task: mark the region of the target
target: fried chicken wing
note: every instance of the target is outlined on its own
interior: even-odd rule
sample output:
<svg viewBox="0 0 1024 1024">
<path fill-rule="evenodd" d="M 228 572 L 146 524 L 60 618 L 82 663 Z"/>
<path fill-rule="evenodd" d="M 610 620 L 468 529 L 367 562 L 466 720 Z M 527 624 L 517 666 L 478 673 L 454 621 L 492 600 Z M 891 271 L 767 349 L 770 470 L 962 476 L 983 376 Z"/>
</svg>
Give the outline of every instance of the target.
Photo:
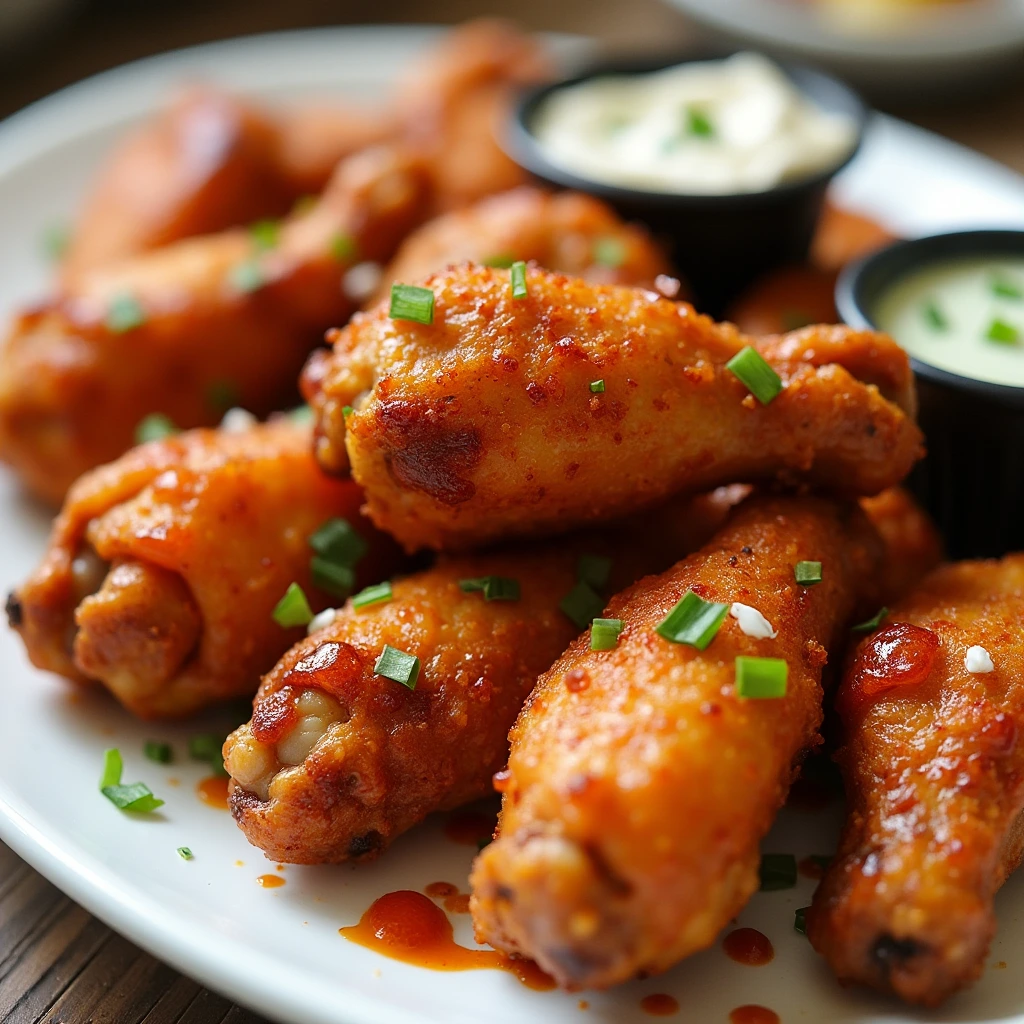
<svg viewBox="0 0 1024 1024">
<path fill-rule="evenodd" d="M 756 281 L 741 295 L 727 312 L 727 319 L 736 324 L 743 333 L 758 336 L 786 333 L 808 325 L 835 322 L 838 318 L 834 298 L 836 273 L 809 266 L 792 266 L 772 271 Z"/>
<path fill-rule="evenodd" d="M 821 326 L 763 342 L 763 353 L 782 378 L 782 393 L 763 406 L 725 365 L 748 343 L 730 324 L 718 324 L 647 290 L 595 285 L 530 267 L 525 298 L 512 297 L 509 271 L 465 265 L 431 276 L 424 284 L 433 294 L 432 324 L 390 318 L 386 304 L 356 316 L 345 329 L 332 334 L 333 355 L 313 361 L 303 385 L 318 414 L 317 457 L 329 472 L 350 468 L 365 489 L 372 518 L 409 548 L 462 549 L 501 537 L 552 532 L 628 513 L 680 490 L 699 491 L 724 483 L 777 478 L 808 481 L 856 494 L 872 494 L 901 480 L 921 452 L 921 435 L 913 421 L 913 380 L 905 353 L 885 335 Z"/>
<path fill-rule="evenodd" d="M 724 490 L 715 494 L 668 505 L 611 533 L 580 535 L 562 544 L 442 559 L 435 567 L 393 583 L 390 602 L 357 610 L 350 604 L 338 611 L 332 623 L 291 649 L 264 679 L 255 702 L 252 721 L 238 729 L 225 743 L 225 763 L 234 780 L 230 802 L 234 816 L 250 841 L 278 861 L 313 863 L 375 858 L 394 838 L 433 811 L 453 807 L 490 793 L 491 775 L 506 762 L 508 731 L 539 674 L 549 667 L 579 630 L 558 605 L 573 588 L 581 554 L 613 555 L 609 586 L 614 589 L 700 545 L 711 534 L 741 493 Z M 422 668 L 413 692 L 374 673 L 374 664 L 386 643 L 419 657 Z M 521 596 L 515 600 L 488 600 L 478 589 L 467 593 L 459 583 L 493 576 L 516 580 Z"/>
<path fill-rule="evenodd" d="M 908 491 L 901 487 L 893 487 L 876 496 L 862 498 L 859 503 L 882 538 L 886 549 L 886 558 L 879 577 L 879 604 L 891 604 L 904 596 L 944 560 L 944 547 L 942 538 L 935 523 Z"/>
<path fill-rule="evenodd" d="M 934 1005 L 979 977 L 996 924 L 992 906 L 995 892 L 1024 855 L 1024 748 L 1017 740 L 1024 723 L 1024 554 L 998 561 L 966 562 L 940 567 L 890 613 L 881 629 L 859 644 L 837 698 L 844 740 L 836 758 L 844 775 L 849 811 L 838 851 L 806 915 L 809 938 L 840 978 L 896 994 L 909 1002 Z"/>
<path fill-rule="evenodd" d="M 216 424 L 228 404 L 238 404 L 260 415 L 293 403 L 294 378 L 326 328 L 347 318 L 356 303 L 341 287 L 347 270 L 358 259 L 386 259 L 406 231 L 419 220 L 426 181 L 417 160 L 392 150 L 367 152 L 344 164 L 317 206 L 284 222 L 273 244 L 242 230 L 185 241 L 82 277 L 77 284 L 41 307 L 18 316 L 0 352 L 0 454 L 38 495 L 56 503 L 79 474 L 120 454 L 131 445 L 136 426 L 149 413 L 162 412 L 182 428 Z"/>
<path fill-rule="evenodd" d="M 858 259 L 896 240 L 897 236 L 871 218 L 846 209 L 831 201 L 825 202 L 812 244 L 811 260 L 814 265 L 824 271 L 836 273 L 853 260 Z"/>
<path fill-rule="evenodd" d="M 330 599 L 311 584 L 308 537 L 329 518 L 346 518 L 368 541 L 369 551 L 356 567 L 361 583 L 375 582 L 399 565 L 397 549 L 358 514 L 363 495 L 351 480 L 325 478 L 310 456 L 310 429 L 283 418 L 239 432 L 198 430 L 135 448 L 117 461 L 92 471 L 76 483 L 55 523 L 47 553 L 36 572 L 8 599 L 7 611 L 34 664 L 79 682 L 102 682 L 126 708 L 145 718 L 186 715 L 214 702 L 254 693 L 257 679 L 303 632 L 280 627 L 270 618 L 274 607 L 293 581 L 304 587 L 315 610 Z"/>
<path fill-rule="evenodd" d="M 504 796 L 497 837 L 474 862 L 472 907 L 478 940 L 534 959 L 564 986 L 603 987 L 666 968 L 710 943 L 758 887 L 759 842 L 786 797 L 798 755 L 819 743 L 822 702 L 821 676 L 828 649 L 881 561 L 881 544 L 861 510 L 822 499 L 755 498 L 745 503 L 703 549 L 659 576 L 646 578 L 612 599 L 604 615 L 624 622 L 614 650 L 592 651 L 588 634 L 579 637 L 538 683 L 512 731 L 510 760 L 499 784 Z M 729 615 L 705 651 L 665 639 L 655 631 L 678 602 L 691 591 L 705 601 L 747 604 L 767 620 L 768 629 L 751 636 Z M 734 662 L 740 657 L 784 659 L 789 669 L 784 697 L 752 700 L 738 695 Z M 799 560 L 822 561 L 823 580 L 804 588 L 793 577 Z"/>
</svg>

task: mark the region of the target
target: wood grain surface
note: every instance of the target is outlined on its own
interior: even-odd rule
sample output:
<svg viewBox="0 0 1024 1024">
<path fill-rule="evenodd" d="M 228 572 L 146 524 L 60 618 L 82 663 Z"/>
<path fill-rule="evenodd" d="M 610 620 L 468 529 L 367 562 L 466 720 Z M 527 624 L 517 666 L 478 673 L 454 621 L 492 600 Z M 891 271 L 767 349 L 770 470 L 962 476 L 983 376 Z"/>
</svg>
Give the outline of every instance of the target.
<svg viewBox="0 0 1024 1024">
<path fill-rule="evenodd" d="M 0 68 L 0 117 L 90 73 L 163 50 L 239 34 L 306 26 L 377 21 L 404 22 L 455 21 L 483 13 L 507 14 L 530 28 L 590 33 L 623 50 L 684 47 L 695 35 L 683 18 L 656 0 L 518 0 L 514 3 L 486 3 L 482 0 L 394 0 L 374 5 L 326 0 L 226 0 L 183 0 L 167 4 L 109 0 L 80 5 L 68 22 Z M 0 1021 L 23 1024 L 260 1024 L 265 1020 L 184 977 L 134 946 L 83 910 L 0 843 Z M 938 106 L 901 101 L 884 109 L 972 147 L 1024 173 L 1024 80 L 1004 85 L 996 94 L 962 97 Z"/>
</svg>

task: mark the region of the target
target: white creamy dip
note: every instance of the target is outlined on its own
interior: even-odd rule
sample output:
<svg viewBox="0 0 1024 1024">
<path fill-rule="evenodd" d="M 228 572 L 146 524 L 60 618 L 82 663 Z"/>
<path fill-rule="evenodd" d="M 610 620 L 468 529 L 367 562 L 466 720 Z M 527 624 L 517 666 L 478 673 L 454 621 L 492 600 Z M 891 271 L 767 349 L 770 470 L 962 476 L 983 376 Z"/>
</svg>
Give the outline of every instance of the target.
<svg viewBox="0 0 1024 1024">
<path fill-rule="evenodd" d="M 852 117 L 825 112 L 808 100 L 776 65 L 754 53 L 740 53 L 723 60 L 688 63 L 650 73 L 597 77 L 551 92 L 537 110 L 531 128 L 548 159 L 570 172 L 600 183 L 678 194 L 720 194 L 756 192 L 827 169 L 839 163 L 853 148 L 857 129 Z"/>
</svg>

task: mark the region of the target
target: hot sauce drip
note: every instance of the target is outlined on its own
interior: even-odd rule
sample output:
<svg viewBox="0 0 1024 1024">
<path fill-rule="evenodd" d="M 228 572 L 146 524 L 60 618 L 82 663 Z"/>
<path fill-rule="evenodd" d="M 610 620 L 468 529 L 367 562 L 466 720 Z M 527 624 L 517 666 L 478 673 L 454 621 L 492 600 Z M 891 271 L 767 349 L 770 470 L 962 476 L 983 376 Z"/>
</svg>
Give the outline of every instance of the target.
<svg viewBox="0 0 1024 1024">
<path fill-rule="evenodd" d="M 424 892 L 430 897 L 441 900 L 446 910 L 451 913 L 470 913 L 470 893 L 460 893 L 458 887 L 451 883 L 440 881 L 426 885 Z"/>
<path fill-rule="evenodd" d="M 731 1011 L 729 1017 L 730 1024 L 781 1024 L 780 1017 L 771 1009 L 758 1005 L 751 1004 L 738 1007 Z"/>
<path fill-rule="evenodd" d="M 668 1016 L 677 1013 L 679 1009 L 679 1003 L 673 996 L 661 993 L 656 993 L 645 996 L 640 1004 L 642 1010 L 651 1015 L 658 1016 Z"/>
<path fill-rule="evenodd" d="M 723 950 L 735 962 L 749 966 L 762 966 L 770 962 L 774 957 L 774 949 L 770 940 L 763 933 L 751 928 L 739 928 L 729 933 L 723 941 Z"/>
<path fill-rule="evenodd" d="M 213 808 L 224 810 L 228 810 L 228 783 L 229 779 L 225 776 L 213 776 L 202 779 L 197 785 L 195 790 L 201 801 Z"/>
<path fill-rule="evenodd" d="M 439 971 L 456 971 L 480 969 L 499 969 L 513 974 L 528 988 L 545 991 L 555 988 L 555 982 L 531 961 L 515 960 L 493 950 L 475 950 L 458 945 L 454 940 L 452 926 L 446 914 L 425 895 L 411 890 L 400 890 L 380 896 L 365 912 L 357 925 L 341 928 L 338 932 L 348 940 L 364 946 L 392 959 Z"/>
<path fill-rule="evenodd" d="M 286 884 L 286 880 L 279 875 L 273 874 L 265 874 L 257 877 L 256 881 L 261 887 L 268 888 L 275 888 L 280 887 Z"/>
</svg>

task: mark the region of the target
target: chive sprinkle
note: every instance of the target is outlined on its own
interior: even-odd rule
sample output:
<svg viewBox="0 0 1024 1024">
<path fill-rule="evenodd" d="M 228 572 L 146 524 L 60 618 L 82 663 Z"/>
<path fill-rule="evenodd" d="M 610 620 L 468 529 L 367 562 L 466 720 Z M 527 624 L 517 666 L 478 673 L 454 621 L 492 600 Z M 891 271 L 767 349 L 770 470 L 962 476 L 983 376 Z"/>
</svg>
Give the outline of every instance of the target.
<svg viewBox="0 0 1024 1024">
<path fill-rule="evenodd" d="M 939 331 L 943 331 L 947 329 L 949 325 L 946 317 L 936 302 L 933 300 L 926 303 L 923 309 L 923 315 L 928 325 L 935 330 Z"/>
<path fill-rule="evenodd" d="M 355 240 L 352 236 L 337 232 L 330 241 L 330 253 L 333 259 L 339 263 L 348 263 L 355 261 L 357 250 L 357 245 Z"/>
<path fill-rule="evenodd" d="M 347 418 L 351 415 L 353 411 L 353 407 L 350 405 L 344 405 L 342 411 L 343 419 L 347 420 Z"/>
<path fill-rule="evenodd" d="M 334 563 L 352 566 L 366 555 L 369 547 L 362 535 L 345 518 L 335 517 L 324 522 L 308 539 L 309 546 L 318 554 Z"/>
<path fill-rule="evenodd" d="M 172 748 L 170 744 L 163 742 L 148 740 L 144 743 L 143 751 L 146 758 L 154 762 L 165 764 L 171 763 L 173 756 Z"/>
<path fill-rule="evenodd" d="M 153 413 L 143 418 L 135 428 L 135 443 L 140 444 L 164 439 L 179 433 L 178 429 L 170 418 L 160 413 Z"/>
<path fill-rule="evenodd" d="M 113 298 L 108 308 L 105 320 L 106 327 L 115 334 L 125 333 L 142 325 L 146 320 L 146 314 L 140 302 L 133 295 L 125 293 Z"/>
<path fill-rule="evenodd" d="M 462 579 L 459 582 L 460 589 L 465 593 L 482 592 L 484 597 L 485 601 L 519 601 L 521 594 L 519 582 L 515 579 L 492 575 L 486 577 Z"/>
<path fill-rule="evenodd" d="M 353 596 L 352 601 L 353 608 L 360 609 L 371 605 L 388 602 L 393 599 L 392 584 L 388 581 L 383 582 L 365 588 L 357 594 Z"/>
<path fill-rule="evenodd" d="M 611 618 L 594 618 L 591 628 L 590 650 L 595 651 L 611 650 L 617 646 L 619 636 L 624 626 L 623 620 Z"/>
<path fill-rule="evenodd" d="M 283 628 L 290 628 L 307 625 L 313 619 L 313 614 L 305 594 L 300 585 L 296 582 L 292 582 L 273 610 L 272 617 L 275 622 Z"/>
<path fill-rule="evenodd" d="M 606 389 L 604 379 L 600 379 L 589 383 L 589 389 L 591 393 L 604 393 Z"/>
<path fill-rule="evenodd" d="M 107 787 L 119 784 L 123 770 L 123 760 L 117 748 L 109 748 L 104 753 L 104 761 L 100 784 L 101 790 Z"/>
<path fill-rule="evenodd" d="M 878 628 L 888 613 L 887 607 L 882 607 L 872 618 L 851 627 L 852 632 L 865 633 L 872 632 Z"/>
<path fill-rule="evenodd" d="M 356 575 L 351 565 L 340 563 L 315 554 L 310 561 L 310 567 L 312 582 L 318 588 L 338 598 L 347 598 L 355 587 Z"/>
<path fill-rule="evenodd" d="M 516 261 L 515 255 L 508 253 L 498 253 L 483 259 L 482 264 L 487 267 L 498 269 L 510 269 Z"/>
<path fill-rule="evenodd" d="M 804 586 L 810 586 L 821 582 L 822 578 L 822 563 L 819 561 L 798 561 L 794 567 L 794 576 L 797 583 Z"/>
<path fill-rule="evenodd" d="M 737 696 L 749 699 L 777 699 L 785 696 L 787 691 L 788 665 L 785 660 L 776 658 L 737 656 L 735 660 L 735 683 Z"/>
<path fill-rule="evenodd" d="M 713 124 L 704 112 L 692 107 L 687 110 L 686 130 L 688 134 L 696 137 L 707 138 L 711 137 L 715 134 Z"/>
<path fill-rule="evenodd" d="M 121 780 L 123 763 L 120 753 L 115 747 L 104 752 L 104 763 L 99 787 L 102 794 L 119 809 L 134 813 L 149 813 L 164 805 L 164 801 L 155 797 L 149 787 L 143 783 L 123 784 Z"/>
<path fill-rule="evenodd" d="M 791 854 L 770 854 L 762 854 L 759 867 L 760 891 L 764 892 L 784 890 L 794 888 L 797 882 L 797 865 L 795 856 Z"/>
<path fill-rule="evenodd" d="M 805 936 L 807 935 L 806 918 L 806 914 L 810 907 L 803 907 L 796 909 L 794 919 L 794 930 L 800 934 Z"/>
<path fill-rule="evenodd" d="M 229 281 L 236 291 L 245 294 L 255 292 L 265 284 L 265 278 L 262 268 L 257 260 L 251 259 L 242 262 L 233 267 L 229 273 Z"/>
<path fill-rule="evenodd" d="M 684 644 L 703 650 L 707 648 L 718 632 L 729 608 L 728 604 L 705 601 L 692 591 L 688 591 L 656 628 L 656 632 L 670 642 Z"/>
<path fill-rule="evenodd" d="M 562 599 L 559 604 L 560 610 L 581 630 L 587 628 L 594 619 L 599 616 L 604 607 L 604 600 L 588 583 L 579 581 L 573 587 Z"/>
<path fill-rule="evenodd" d="M 432 324 L 435 298 L 431 289 L 409 285 L 396 283 L 391 285 L 389 316 L 393 319 L 411 321 L 426 325 Z"/>
<path fill-rule="evenodd" d="M 578 559 L 576 577 L 578 581 L 587 584 L 596 591 L 602 590 L 608 583 L 613 562 L 611 558 L 593 554 L 584 554 Z"/>
<path fill-rule="evenodd" d="M 773 401 L 784 388 L 781 379 L 775 371 L 753 347 L 746 346 L 726 364 L 726 368 L 743 383 L 761 404 L 766 405 Z"/>
<path fill-rule="evenodd" d="M 180 858 L 186 861 L 194 860 L 194 856 L 190 848 L 186 847 L 179 847 L 176 851 Z"/>
<path fill-rule="evenodd" d="M 526 265 L 524 261 L 516 261 L 511 265 L 510 272 L 510 281 L 512 298 L 518 300 L 526 298 L 528 293 L 526 274 Z"/>
<path fill-rule="evenodd" d="M 985 337 L 990 340 L 1000 343 L 1007 344 L 1011 344 L 1019 341 L 1019 332 L 1017 327 L 1005 321 L 995 317 L 991 322 L 986 332 Z"/>
<path fill-rule="evenodd" d="M 189 755 L 191 759 L 203 762 L 211 762 L 221 757 L 223 742 L 223 737 L 213 733 L 201 733 L 191 735 L 188 740 Z"/>
<path fill-rule="evenodd" d="M 249 231 L 254 244 L 258 249 L 265 250 L 273 249 L 278 245 L 280 237 L 280 225 L 277 220 L 265 219 L 251 225 Z"/>
<path fill-rule="evenodd" d="M 593 247 L 593 258 L 596 263 L 610 269 L 616 269 L 622 266 L 625 261 L 627 253 L 625 244 L 618 238 L 609 236 L 595 240 Z"/>
<path fill-rule="evenodd" d="M 1024 290 L 1015 282 L 1007 278 L 999 276 L 992 279 L 991 284 L 991 289 L 994 295 L 998 297 L 1016 300 L 1024 299 Z"/>
<path fill-rule="evenodd" d="M 420 670 L 420 659 L 401 650 L 385 644 L 381 653 L 374 665 L 374 674 L 398 683 L 411 690 L 415 689 Z"/>
</svg>

